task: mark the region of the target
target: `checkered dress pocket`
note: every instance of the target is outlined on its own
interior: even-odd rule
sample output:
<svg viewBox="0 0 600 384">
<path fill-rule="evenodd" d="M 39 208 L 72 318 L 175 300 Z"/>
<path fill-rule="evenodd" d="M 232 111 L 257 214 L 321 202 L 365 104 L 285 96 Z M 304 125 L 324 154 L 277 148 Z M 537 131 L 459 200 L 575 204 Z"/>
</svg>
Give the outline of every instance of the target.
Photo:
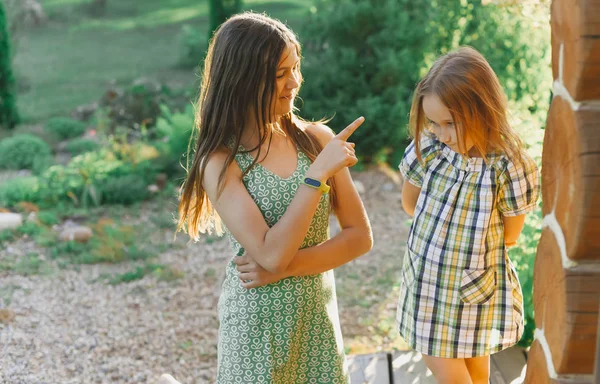
<svg viewBox="0 0 600 384">
<path fill-rule="evenodd" d="M 465 269 L 462 273 L 462 283 L 460 289 L 460 297 L 463 302 L 469 304 L 483 304 L 489 301 L 493 297 L 496 292 L 496 273 L 491 267 L 486 269 L 477 269 L 473 270 Z"/>
</svg>

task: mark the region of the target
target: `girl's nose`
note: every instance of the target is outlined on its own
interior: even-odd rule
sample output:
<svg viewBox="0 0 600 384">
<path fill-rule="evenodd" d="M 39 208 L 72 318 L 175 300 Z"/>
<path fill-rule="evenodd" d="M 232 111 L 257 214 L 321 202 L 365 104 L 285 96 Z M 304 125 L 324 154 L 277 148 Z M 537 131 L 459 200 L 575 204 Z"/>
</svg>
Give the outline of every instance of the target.
<svg viewBox="0 0 600 384">
<path fill-rule="evenodd" d="M 450 133 L 447 130 L 443 129 L 440 132 L 439 137 L 440 141 L 444 142 L 442 143 L 447 143 L 450 141 L 451 137 Z"/>
<path fill-rule="evenodd" d="M 287 88 L 290 89 L 295 89 L 299 87 L 299 83 L 296 77 L 290 77 L 288 82 L 287 83 Z"/>
<path fill-rule="evenodd" d="M 288 77 L 288 81 L 286 83 L 286 87 L 289 89 L 295 89 L 299 87 L 300 85 L 300 81 L 299 74 L 294 71 L 292 71 L 291 76 Z"/>
</svg>

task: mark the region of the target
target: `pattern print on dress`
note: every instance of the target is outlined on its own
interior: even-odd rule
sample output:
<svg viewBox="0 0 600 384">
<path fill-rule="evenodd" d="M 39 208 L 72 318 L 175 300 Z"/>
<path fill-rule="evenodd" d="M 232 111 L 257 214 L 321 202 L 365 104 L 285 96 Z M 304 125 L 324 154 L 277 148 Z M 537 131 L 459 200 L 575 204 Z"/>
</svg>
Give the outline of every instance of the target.
<svg viewBox="0 0 600 384">
<path fill-rule="evenodd" d="M 235 264 L 231 260 L 226 266 L 226 275 L 218 305 L 220 325 L 218 351 L 218 384 L 243 383 L 329 383 L 336 384 L 350 382 L 347 373 L 338 313 L 333 271 L 310 276 L 292 277 L 259 288 L 247 289 L 241 287 Z M 283 215 L 297 191 L 303 176 L 310 165 L 310 159 L 298 148 L 297 167 L 294 173 L 287 178 L 281 178 L 259 164 L 255 164 L 243 178 L 243 183 L 260 210 L 269 227 L 274 226 Z M 301 248 L 309 247 L 320 244 L 329 238 L 329 195 L 323 194 Z M 243 173 L 254 160 L 241 146 L 235 158 Z M 242 255 L 245 249 L 228 233 L 234 255 Z"/>
</svg>

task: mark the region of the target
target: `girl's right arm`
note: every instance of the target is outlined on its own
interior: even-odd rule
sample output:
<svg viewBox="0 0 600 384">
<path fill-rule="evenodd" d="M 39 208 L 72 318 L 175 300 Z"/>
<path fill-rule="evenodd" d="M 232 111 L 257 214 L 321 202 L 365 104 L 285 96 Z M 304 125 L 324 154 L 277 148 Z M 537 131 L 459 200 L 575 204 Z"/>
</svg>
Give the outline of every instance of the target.
<svg viewBox="0 0 600 384">
<path fill-rule="evenodd" d="M 419 195 L 421 191 L 420 187 L 415 186 L 405 179 L 403 184 L 402 191 L 402 204 L 403 208 L 408 215 L 412 217 L 414 216 L 414 212 Z"/>
<path fill-rule="evenodd" d="M 256 262 L 269 272 L 277 273 L 285 270 L 297 252 L 307 232 L 321 197 L 321 192 L 302 184 L 281 219 L 272 228 L 267 225 L 258 207 L 247 191 L 241 180 L 241 172 L 234 162 L 226 170 L 222 194 L 218 194 L 218 181 L 221 170 L 224 165 L 227 154 L 219 151 L 209 158 L 204 175 L 203 184 L 209 199 L 223 222 L 236 240 L 244 247 L 246 251 L 254 256 Z M 358 161 L 346 140 L 365 119 L 359 118 L 337 135 L 321 152 L 310 167 L 306 175 L 321 181 L 326 180 L 345 167 L 354 165 Z"/>
</svg>

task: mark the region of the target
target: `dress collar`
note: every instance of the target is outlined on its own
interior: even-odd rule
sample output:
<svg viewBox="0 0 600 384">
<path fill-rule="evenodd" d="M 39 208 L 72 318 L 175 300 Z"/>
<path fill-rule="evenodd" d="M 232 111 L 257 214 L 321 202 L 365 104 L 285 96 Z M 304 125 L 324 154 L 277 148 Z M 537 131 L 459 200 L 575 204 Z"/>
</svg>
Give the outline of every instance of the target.
<svg viewBox="0 0 600 384">
<path fill-rule="evenodd" d="M 453 166 L 461 171 L 472 172 L 483 172 L 495 164 L 502 156 L 501 154 L 496 152 L 487 154 L 488 163 L 486 164 L 485 160 L 481 157 L 474 157 L 468 158 L 459 154 L 443 143 L 438 140 L 438 143 L 441 149 L 442 156 Z"/>
</svg>

